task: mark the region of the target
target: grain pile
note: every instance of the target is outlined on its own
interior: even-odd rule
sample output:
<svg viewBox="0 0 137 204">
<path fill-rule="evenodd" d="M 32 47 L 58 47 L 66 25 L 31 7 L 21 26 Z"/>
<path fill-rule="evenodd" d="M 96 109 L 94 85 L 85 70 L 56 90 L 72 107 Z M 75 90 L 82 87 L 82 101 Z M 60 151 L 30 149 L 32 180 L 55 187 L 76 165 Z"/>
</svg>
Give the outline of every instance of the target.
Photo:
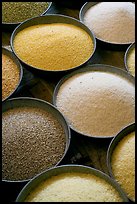
<svg viewBox="0 0 137 204">
<path fill-rule="evenodd" d="M 76 26 L 70 24 L 56 23 L 50 24 L 43 24 L 31 26 L 22 30 L 15 36 L 13 44 L 14 45 L 14 49 L 17 55 L 21 60 L 30 65 L 37 68 L 45 70 L 67 70 L 80 65 L 89 59 L 92 53 L 94 48 L 92 40 L 88 33 L 82 29 Z"/>
<path fill-rule="evenodd" d="M 50 113 L 38 108 L 28 107 L 16 108 L 7 111 L 2 114 L 2 178 L 8 180 L 22 180 L 29 179 L 46 169 L 51 167 L 57 164 L 62 157 L 64 153 L 66 144 L 65 134 L 63 128 L 55 117 Z"/>
<path fill-rule="evenodd" d="M 53 202 L 119 202 L 123 201 L 116 189 L 110 184 L 103 179 L 91 174 L 79 173 L 75 173 L 71 172 L 73 173 L 65 173 L 55 176 L 52 177 L 48 179 L 44 182 L 39 185 L 33 192 L 31 192 L 25 202 L 48 202 L 46 201 Z"/>
<path fill-rule="evenodd" d="M 130 73 L 134 76 L 135 76 L 135 48 L 131 50 L 128 56 L 127 61 L 127 65 Z"/>
<path fill-rule="evenodd" d="M 135 41 L 135 4 L 131 2 L 102 2 L 95 5 L 88 9 L 84 16 L 84 23 L 95 33 L 96 37 L 102 40 L 113 43 L 123 44 L 127 43 L 131 43 Z"/>
<path fill-rule="evenodd" d="M 9 96 L 16 88 L 19 83 L 20 77 L 20 73 L 19 69 L 12 59 L 8 56 L 4 54 L 2 54 L 2 100 L 3 100 Z"/>
<path fill-rule="evenodd" d="M 56 105 L 58 109 L 62 112 L 68 121 L 71 127 L 85 135 L 94 136 L 114 136 L 124 127 L 131 123 L 135 121 L 135 89 L 134 85 L 120 76 L 116 74 L 100 71 L 96 71 L 88 72 L 77 73 L 69 78 L 61 85 L 57 94 L 56 101 Z"/>
<path fill-rule="evenodd" d="M 118 144 L 114 150 L 113 155 L 112 153 L 112 158 L 111 162 L 112 170 L 114 176 L 117 181 L 121 186 L 127 194 L 130 199 L 134 201 L 135 201 L 135 132 L 132 132 L 123 138 Z"/>
<path fill-rule="evenodd" d="M 2 22 L 7 23 L 16 23 L 21 22 L 25 20 L 30 18 L 35 17 L 43 13 L 48 7 L 49 3 L 47 2 L 2 2 Z"/>
</svg>

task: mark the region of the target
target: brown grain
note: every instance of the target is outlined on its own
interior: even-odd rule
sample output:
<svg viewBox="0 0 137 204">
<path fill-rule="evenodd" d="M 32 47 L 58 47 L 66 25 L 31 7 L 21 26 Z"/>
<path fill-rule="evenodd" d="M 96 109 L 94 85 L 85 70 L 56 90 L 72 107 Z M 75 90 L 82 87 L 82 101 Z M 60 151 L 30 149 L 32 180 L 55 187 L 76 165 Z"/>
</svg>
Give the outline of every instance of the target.
<svg viewBox="0 0 137 204">
<path fill-rule="evenodd" d="M 9 96 L 15 89 L 19 82 L 19 76 L 20 78 L 19 70 L 17 66 L 13 61 L 11 58 L 4 54 L 2 54 L 2 100 L 3 100 Z"/>
<path fill-rule="evenodd" d="M 29 179 L 46 169 L 51 167 L 57 164 L 62 157 L 64 153 L 65 149 L 65 135 L 64 131 L 62 127 L 56 118 L 50 113 L 38 108 L 28 107 L 23 107 L 21 108 L 15 108 L 7 111 L 3 113 L 2 118 L 2 175 L 3 179 L 10 180 L 22 180 Z"/>
</svg>

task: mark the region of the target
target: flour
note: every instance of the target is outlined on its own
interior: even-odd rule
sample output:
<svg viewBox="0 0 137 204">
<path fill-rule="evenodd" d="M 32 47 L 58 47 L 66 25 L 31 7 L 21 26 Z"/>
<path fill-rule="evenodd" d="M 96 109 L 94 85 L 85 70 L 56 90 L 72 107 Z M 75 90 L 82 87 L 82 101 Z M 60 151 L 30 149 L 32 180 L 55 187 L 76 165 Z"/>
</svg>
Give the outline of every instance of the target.
<svg viewBox="0 0 137 204">
<path fill-rule="evenodd" d="M 113 43 L 121 43 L 119 44 L 131 43 L 135 41 L 135 4 L 130 2 L 101 2 L 90 8 L 89 8 L 85 14 L 84 19 L 84 23 L 95 33 L 96 37 L 102 40 L 107 41 Z"/>
</svg>

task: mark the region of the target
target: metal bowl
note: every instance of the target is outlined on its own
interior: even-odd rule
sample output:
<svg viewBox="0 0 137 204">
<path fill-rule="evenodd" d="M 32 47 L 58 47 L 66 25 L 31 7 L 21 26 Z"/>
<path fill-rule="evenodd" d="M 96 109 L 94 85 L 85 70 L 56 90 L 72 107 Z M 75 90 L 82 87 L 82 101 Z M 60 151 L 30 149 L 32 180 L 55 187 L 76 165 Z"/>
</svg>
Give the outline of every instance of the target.
<svg viewBox="0 0 137 204">
<path fill-rule="evenodd" d="M 97 43 L 102 47 L 106 49 L 113 50 L 122 51 L 127 49 L 127 47 L 133 42 L 125 43 L 116 43 L 105 40 L 104 40 L 100 38 L 95 35 L 96 39 L 97 39 Z M 88 9 L 96 5 L 97 4 L 101 2 L 86 2 L 81 8 L 79 13 L 79 17 L 80 21 L 84 23 L 84 16 Z M 95 32 L 93 31 L 92 31 L 93 33 Z"/>
<path fill-rule="evenodd" d="M 6 31 L 13 31 L 19 24 L 23 22 L 24 21 L 20 22 L 12 23 L 2 22 L 2 29 Z M 52 5 L 52 2 L 46 2 L 48 3 L 48 7 L 46 9 L 43 13 L 39 14 L 39 16 L 43 16 L 44 15 L 48 12 Z"/>
<path fill-rule="evenodd" d="M 128 63 L 128 58 L 133 49 L 135 49 L 135 42 L 131 44 L 127 49 L 125 53 L 124 60 L 125 67 L 127 71 L 131 74 L 131 73 L 128 66 L 127 61 Z"/>
<path fill-rule="evenodd" d="M 112 140 L 108 148 L 107 153 L 107 165 L 109 174 L 115 181 L 115 177 L 112 171 L 111 160 L 113 152 L 117 146 L 120 141 L 126 136 L 130 133 L 134 131 L 135 131 L 135 123 L 134 123 L 132 124 L 131 124 L 128 126 L 122 129 Z"/>
<path fill-rule="evenodd" d="M 10 99 L 6 101 L 2 104 L 2 113 L 3 113 L 11 109 L 13 109 L 19 107 L 36 107 L 46 111 L 47 112 L 51 113 L 58 121 L 61 125 L 65 133 L 66 138 L 66 143 L 64 153 L 61 159 L 57 162 L 55 166 L 60 164 L 61 162 L 64 158 L 69 148 L 70 142 L 71 137 L 70 130 L 66 121 L 63 116 L 54 106 L 49 103 L 39 99 L 27 97 L 18 97 L 20 98 L 16 98 Z M 7 180 L 3 179 L 3 181 L 8 182 L 15 183 L 26 182 L 30 180 L 32 178 L 25 180 L 14 181 L 12 180 Z"/>
<path fill-rule="evenodd" d="M 54 90 L 53 95 L 52 102 L 57 108 L 56 100 L 57 102 L 57 97 L 59 90 L 62 85 L 63 84 L 70 78 L 75 75 L 79 73 L 90 72 L 94 71 L 112 73 L 122 77 L 123 78 L 127 81 L 131 83 L 135 86 L 135 78 L 127 73 L 126 71 L 116 67 L 108 65 L 102 64 L 95 64 L 93 65 L 88 65 L 84 66 L 81 68 L 72 72 L 69 74 L 64 76 L 57 84 Z M 70 126 L 71 130 L 78 134 L 79 135 L 86 136 L 90 138 L 103 139 L 111 139 L 115 136 L 97 136 L 87 135 L 83 133 L 76 129 L 72 126 Z"/>
<path fill-rule="evenodd" d="M 18 89 L 21 83 L 23 76 L 23 69 L 18 59 L 14 54 L 14 53 L 10 51 L 6 48 L 2 47 L 2 54 L 3 54 L 11 58 L 15 64 L 16 64 L 19 71 L 19 81 L 17 85 L 13 91 L 12 90 L 11 94 L 1 101 L 3 102 L 11 97 L 16 93 L 18 92 Z"/>
<path fill-rule="evenodd" d="M 34 71 L 34 70 L 38 72 L 36 73 L 42 72 L 42 74 L 46 72 L 46 74 L 51 73 L 55 73 L 55 74 L 63 72 L 63 73 L 71 70 L 75 68 L 75 69 L 81 66 L 89 61 L 93 55 L 95 51 L 96 47 L 96 42 L 95 38 L 93 34 L 88 27 L 87 27 L 82 23 L 78 20 L 74 18 L 63 15 L 53 14 L 48 15 L 39 17 L 37 17 L 33 18 L 26 21 L 19 25 L 13 32 L 11 36 L 11 40 L 10 41 L 11 47 L 16 56 L 20 59 L 20 61 L 30 69 Z M 18 33 L 22 30 L 26 28 L 34 25 L 45 24 L 50 24 L 53 23 L 62 23 L 74 25 L 80 28 L 81 28 L 88 33 L 91 38 L 93 42 L 94 49 L 91 54 L 89 58 L 85 62 L 80 65 L 76 67 L 70 68 L 72 69 L 62 70 L 45 70 L 29 65 L 23 61 L 23 60 L 19 58 L 14 49 L 14 47 L 13 43 L 15 38 L 17 34 Z"/>
<path fill-rule="evenodd" d="M 81 165 L 64 165 L 60 166 L 57 167 L 53 168 L 52 168 L 40 174 L 35 177 L 29 182 L 25 185 L 25 186 L 21 191 L 18 196 L 16 200 L 16 202 L 24 202 L 30 192 L 35 188 L 42 182 L 52 177 L 53 176 L 59 175 L 63 173 L 68 173 L 73 172 L 78 173 L 82 173 L 94 175 L 104 180 L 111 185 L 118 191 L 120 196 L 123 200 L 123 202 L 128 202 L 128 200 L 124 193 L 123 192 L 118 184 L 107 175 L 104 173 L 100 171 L 93 168 Z"/>
</svg>

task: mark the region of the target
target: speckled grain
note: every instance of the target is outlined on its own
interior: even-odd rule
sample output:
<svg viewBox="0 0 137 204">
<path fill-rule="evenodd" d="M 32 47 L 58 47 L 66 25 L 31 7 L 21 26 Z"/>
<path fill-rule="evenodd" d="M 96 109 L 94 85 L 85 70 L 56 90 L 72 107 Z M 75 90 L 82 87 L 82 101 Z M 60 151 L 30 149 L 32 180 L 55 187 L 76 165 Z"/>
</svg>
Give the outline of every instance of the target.
<svg viewBox="0 0 137 204">
<path fill-rule="evenodd" d="M 2 100 L 3 100 L 9 96 L 15 89 L 19 82 L 20 76 L 19 70 L 17 66 L 11 58 L 4 54 L 2 54 Z"/>
<path fill-rule="evenodd" d="M 43 13 L 47 8 L 49 4 L 48 2 L 2 2 L 2 22 L 7 23 L 16 23 L 21 22 L 29 18 L 35 17 Z"/>
<path fill-rule="evenodd" d="M 2 114 L 2 178 L 8 180 L 23 180 L 31 178 L 38 173 L 42 172 L 42 171 L 55 165 L 62 157 L 64 153 L 65 149 L 65 135 L 64 131 L 62 127 L 56 119 L 49 113 L 42 110 L 42 109 L 26 107 L 16 108 L 7 111 Z"/>
</svg>

